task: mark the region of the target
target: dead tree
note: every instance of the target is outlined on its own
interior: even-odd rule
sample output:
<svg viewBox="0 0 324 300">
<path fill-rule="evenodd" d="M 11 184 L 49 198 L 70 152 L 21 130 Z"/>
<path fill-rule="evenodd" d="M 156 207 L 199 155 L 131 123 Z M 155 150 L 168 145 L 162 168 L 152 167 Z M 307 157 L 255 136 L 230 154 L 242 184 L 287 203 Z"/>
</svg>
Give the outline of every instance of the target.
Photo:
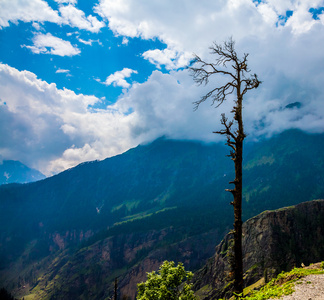
<svg viewBox="0 0 324 300">
<path fill-rule="evenodd" d="M 233 102 L 234 104 L 231 113 L 234 115 L 230 121 L 223 113 L 221 118 L 221 122 L 223 129 L 213 132 L 226 136 L 227 140 L 226 144 L 231 148 L 229 156 L 234 162 L 235 168 L 235 179 L 229 183 L 234 184 L 234 188 L 225 190 L 233 194 L 233 200 L 231 203 L 234 209 L 234 228 L 233 232 L 234 240 L 234 259 L 232 267 L 234 282 L 234 294 L 241 294 L 243 291 L 243 268 L 242 245 L 242 172 L 243 150 L 243 142 L 246 136 L 244 131 L 242 113 L 244 95 L 250 90 L 257 88 L 261 83 L 256 74 L 251 75 L 247 63 L 248 54 L 244 54 L 242 58 L 239 58 L 235 50 L 235 43 L 231 38 L 222 45 L 214 42 L 210 49 L 212 54 L 216 55 L 215 62 L 210 63 L 205 61 L 195 54 L 193 63 L 189 69 L 195 81 L 198 85 L 207 85 L 211 76 L 220 75 L 228 79 L 223 85 L 214 88 L 205 95 L 199 100 L 194 102 L 195 110 L 198 109 L 199 105 L 210 98 L 214 106 L 218 107 L 226 100 L 228 95 L 232 94 L 235 96 Z"/>
</svg>

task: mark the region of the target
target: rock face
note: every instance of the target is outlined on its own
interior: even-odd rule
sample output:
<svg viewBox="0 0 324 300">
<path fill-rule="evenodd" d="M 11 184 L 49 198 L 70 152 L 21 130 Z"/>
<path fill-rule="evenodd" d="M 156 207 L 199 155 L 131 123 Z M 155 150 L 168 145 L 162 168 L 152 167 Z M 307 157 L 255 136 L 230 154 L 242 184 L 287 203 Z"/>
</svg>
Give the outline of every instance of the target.
<svg viewBox="0 0 324 300">
<path fill-rule="evenodd" d="M 300 266 L 302 262 L 306 265 L 318 261 L 324 260 L 324 200 L 315 200 L 308 202 L 302 203 L 298 205 L 273 211 L 266 211 L 259 215 L 250 219 L 244 223 L 243 230 L 243 248 L 245 280 L 245 285 L 249 285 L 257 281 L 264 276 L 267 281 L 282 271 L 287 271 L 295 266 Z M 195 274 L 195 284 L 194 288 L 202 299 L 218 299 L 231 293 L 229 260 L 231 251 L 232 237 L 229 233 L 224 239 L 216 248 L 216 253 L 200 271 Z"/>
<path fill-rule="evenodd" d="M 216 230 L 186 238 L 180 241 L 173 242 L 178 234 L 182 234 L 175 229 L 171 227 L 161 230 L 152 230 L 148 232 L 142 232 L 123 234 L 108 237 L 88 246 L 83 247 L 72 254 L 70 249 L 61 250 L 60 255 L 51 260 L 42 275 L 38 277 L 31 290 L 34 299 L 79 299 L 110 299 L 114 294 L 114 279 L 118 277 L 118 298 L 134 300 L 139 282 L 145 281 L 147 272 L 156 271 L 165 259 L 183 262 L 187 269 L 197 269 L 202 266 L 201 261 L 206 261 L 214 249 L 214 241 L 220 239 L 220 234 Z"/>
</svg>

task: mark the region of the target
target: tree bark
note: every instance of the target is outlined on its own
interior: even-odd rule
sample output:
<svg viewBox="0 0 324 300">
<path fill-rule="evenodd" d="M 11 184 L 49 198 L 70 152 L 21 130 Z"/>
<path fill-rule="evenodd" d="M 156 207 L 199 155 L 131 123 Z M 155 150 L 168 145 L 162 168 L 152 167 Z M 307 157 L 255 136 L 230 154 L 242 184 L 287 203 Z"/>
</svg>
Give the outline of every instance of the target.
<svg viewBox="0 0 324 300">
<path fill-rule="evenodd" d="M 234 291 L 237 295 L 243 292 L 243 266 L 242 243 L 242 182 L 242 171 L 243 149 L 243 141 L 238 141 L 240 142 L 236 142 L 236 155 L 234 163 L 235 163 L 235 189 L 233 205 L 234 209 L 234 264 L 233 268 L 234 274 Z"/>
<path fill-rule="evenodd" d="M 117 300 L 117 293 L 118 283 L 117 278 L 115 278 L 114 291 L 114 300 Z"/>
<path fill-rule="evenodd" d="M 237 97 L 236 106 L 234 106 L 234 118 L 236 121 L 238 126 L 237 133 L 235 140 L 235 144 L 236 148 L 234 161 L 235 167 L 235 193 L 233 193 L 234 201 L 233 200 L 234 216 L 234 264 L 233 268 L 234 274 L 234 293 L 239 294 L 243 293 L 244 284 L 243 279 L 243 265 L 242 242 L 242 182 L 243 174 L 242 176 L 243 152 L 243 143 L 245 136 L 243 124 L 242 110 L 243 104 L 243 96 L 241 93 L 241 70 L 238 64 L 237 75 L 237 87 L 236 85 Z"/>
</svg>

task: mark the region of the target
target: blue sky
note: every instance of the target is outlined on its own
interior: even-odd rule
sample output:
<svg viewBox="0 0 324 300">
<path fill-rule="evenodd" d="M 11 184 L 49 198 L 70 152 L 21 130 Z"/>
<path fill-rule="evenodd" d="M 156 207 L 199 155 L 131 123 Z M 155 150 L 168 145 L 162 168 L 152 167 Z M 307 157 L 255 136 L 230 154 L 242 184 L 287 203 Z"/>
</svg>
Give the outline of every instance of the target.
<svg viewBox="0 0 324 300">
<path fill-rule="evenodd" d="M 109 75 L 126 68 L 136 71 L 127 80 L 130 84 L 134 81 L 143 83 L 156 67 L 143 58 L 142 54 L 146 51 L 152 49 L 163 49 L 167 46 L 157 39 L 144 40 L 136 37 L 130 39 L 122 36 L 116 36 L 103 22 L 99 32 L 95 29 L 84 29 L 63 24 L 19 22 L 18 26 L 13 25 L 3 28 L 0 33 L 0 41 L 1 45 L 0 52 L 1 61 L 19 70 L 27 70 L 36 74 L 38 78 L 50 83 L 54 82 L 59 89 L 66 88 L 87 95 L 95 95 L 100 98 L 105 97 L 104 105 L 115 102 L 122 91 L 122 87 L 117 84 L 105 85 L 103 83 Z M 53 39 L 59 39 L 70 44 L 70 48 L 63 50 L 61 54 L 57 47 L 58 54 L 51 54 L 47 52 L 55 52 L 54 48 L 44 45 L 47 50 L 37 54 L 38 49 L 31 49 L 38 39 L 47 35 Z M 74 7 L 78 9 L 84 8 L 85 17 L 93 14 L 91 6 L 85 5 L 89 1 L 79 1 Z M 49 3 L 53 9 L 59 9 L 61 4 L 51 1 Z M 102 22 L 102 18 L 97 15 L 98 22 Z M 69 7 L 70 5 L 61 5 L 61 7 Z"/>
<path fill-rule="evenodd" d="M 324 132 L 324 110 L 322 86 L 324 81 L 324 0 L 266 0 L 262 1 L 242 0 L 221 0 L 213 1 L 177 0 L 153 1 L 137 0 L 100 0 L 96 1 L 76 0 L 1 0 L 0 6 L 0 159 L 17 159 L 49 176 L 88 160 L 101 159 L 121 153 L 141 143 L 149 142 L 162 135 L 172 138 L 201 140 L 209 142 L 220 140 L 212 131 L 218 130 L 220 113 L 230 111 L 231 101 L 224 103 L 221 110 L 212 108 L 207 103 L 194 112 L 192 103 L 223 78 L 217 78 L 206 87 L 196 87 L 186 68 L 194 52 L 206 59 L 212 60 L 208 47 L 215 41 L 221 43 L 232 35 L 239 53 L 249 52 L 249 67 L 258 74 L 263 83 L 259 89 L 246 95 L 244 113 L 246 127 L 250 140 L 275 134 L 290 128 L 297 128 L 310 132 Z"/>
</svg>

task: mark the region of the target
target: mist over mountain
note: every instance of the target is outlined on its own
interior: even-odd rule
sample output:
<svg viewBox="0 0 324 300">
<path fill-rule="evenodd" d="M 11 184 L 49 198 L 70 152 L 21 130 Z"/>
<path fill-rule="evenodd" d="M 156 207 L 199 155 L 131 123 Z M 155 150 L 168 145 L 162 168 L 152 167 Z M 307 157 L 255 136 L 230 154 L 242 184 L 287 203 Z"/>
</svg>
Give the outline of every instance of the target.
<svg viewBox="0 0 324 300">
<path fill-rule="evenodd" d="M 201 267 L 214 252 L 214 248 L 232 226 L 233 219 L 230 194 L 224 191 L 229 187 L 228 182 L 234 179 L 232 162 L 227 156 L 229 149 L 222 144 L 204 144 L 196 142 L 171 140 L 161 138 L 148 145 L 141 145 L 122 154 L 102 161 L 88 162 L 41 181 L 24 185 L 1 185 L 0 190 L 0 285 L 20 296 L 29 290 L 40 299 L 55 296 L 68 299 L 82 296 L 91 299 L 101 299 L 112 295 L 114 277 L 119 276 L 120 288 L 124 294 L 130 296 L 135 294 L 137 282 L 145 279 L 146 272 L 155 269 L 164 259 L 183 261 L 186 267 L 194 271 Z M 297 130 L 290 130 L 267 140 L 245 144 L 244 170 L 243 215 L 245 220 L 267 209 L 274 209 L 324 197 L 324 167 L 324 134 L 307 134 Z"/>
<path fill-rule="evenodd" d="M 47 177 L 37 170 L 33 169 L 30 168 L 18 161 L 8 160 L 3 160 L 0 164 L 0 185 L 2 184 L 15 183 L 25 183 L 32 182 L 44 179 Z"/>
</svg>

